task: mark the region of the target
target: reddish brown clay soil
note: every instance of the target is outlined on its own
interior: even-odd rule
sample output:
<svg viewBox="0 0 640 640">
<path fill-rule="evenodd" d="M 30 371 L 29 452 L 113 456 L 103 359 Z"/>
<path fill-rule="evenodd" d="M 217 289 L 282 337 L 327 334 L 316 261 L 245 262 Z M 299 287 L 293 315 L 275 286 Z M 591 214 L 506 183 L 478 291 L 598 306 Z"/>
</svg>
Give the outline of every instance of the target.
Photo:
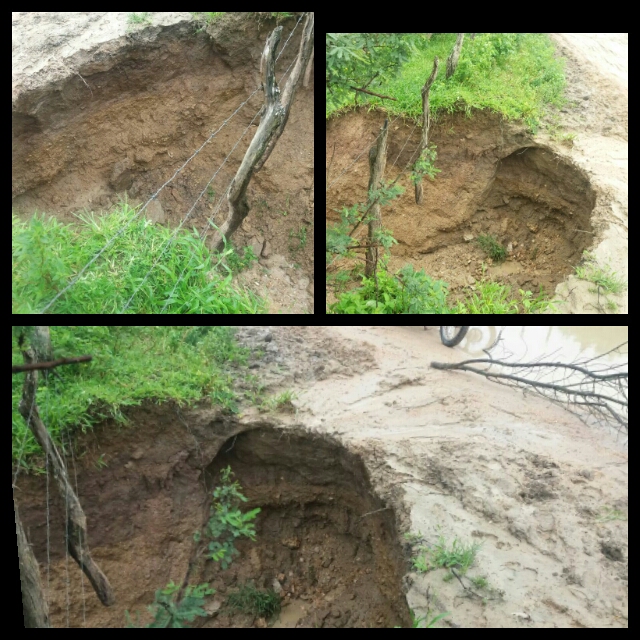
<svg viewBox="0 0 640 640">
<path fill-rule="evenodd" d="M 40 210 L 66 221 L 75 221 L 74 213 L 82 209 L 105 211 L 126 195 L 135 204 L 147 201 L 260 84 L 259 63 L 266 38 L 275 26 L 275 20 L 259 21 L 249 13 L 232 13 L 200 32 L 189 14 L 152 14 L 152 24 L 126 30 L 127 15 L 92 14 L 14 13 L 13 144 L 12 204 L 16 212 L 26 217 Z M 293 301 L 283 291 L 275 292 L 276 311 L 310 312 L 313 284 L 313 73 L 307 88 L 299 88 L 284 132 L 264 168 L 255 175 L 247 192 L 251 212 L 233 239 L 237 247 L 252 245 L 264 268 L 284 270 L 282 289 L 297 293 Z M 230 156 L 185 223 L 185 228 L 207 229 L 210 217 L 218 225 L 228 216 L 223 194 L 238 168 L 260 119 L 248 126 L 263 103 L 263 93 L 259 90 L 166 188 L 144 213 L 156 223 L 178 226 L 217 169 Z M 276 67 L 279 82 L 297 53 L 301 30 L 299 25 Z M 297 16 L 286 21 L 281 47 L 295 25 Z M 248 127 L 237 147 L 231 150 Z"/>
<path fill-rule="evenodd" d="M 590 215 L 596 199 L 584 172 L 561 158 L 548 147 L 534 142 L 521 127 L 504 122 L 497 115 L 477 112 L 471 120 L 462 114 L 444 117 L 432 128 L 431 139 L 438 151 L 437 165 L 441 172 L 435 181 L 425 180 L 425 196 L 422 205 L 415 204 L 414 190 L 409 188 L 383 212 L 383 224 L 391 230 L 398 243 L 392 250 L 391 269 L 397 269 L 409 262 L 433 276 L 444 279 L 455 289 L 472 284 L 482 275 L 482 262 L 489 265 L 488 274 L 506 283 L 536 291 L 541 286 L 551 292 L 580 259 L 591 238 Z M 330 184 L 379 133 L 386 114 L 359 110 L 329 121 L 327 125 L 327 159 L 335 154 L 329 178 Z M 334 222 L 338 216 L 335 210 L 365 200 L 368 177 L 367 153 L 349 171 L 328 190 L 327 219 Z M 391 126 L 386 177 L 392 180 L 408 164 L 419 141 L 420 130 L 397 119 Z M 509 252 L 507 262 L 494 264 L 475 242 L 480 234 L 493 234 Z"/>
</svg>

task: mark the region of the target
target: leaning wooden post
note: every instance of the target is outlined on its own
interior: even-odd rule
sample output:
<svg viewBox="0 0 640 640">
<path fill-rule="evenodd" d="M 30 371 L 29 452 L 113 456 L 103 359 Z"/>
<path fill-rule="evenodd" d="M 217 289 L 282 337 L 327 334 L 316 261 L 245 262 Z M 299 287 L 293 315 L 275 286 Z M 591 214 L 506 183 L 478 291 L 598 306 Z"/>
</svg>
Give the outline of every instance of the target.
<svg viewBox="0 0 640 640">
<path fill-rule="evenodd" d="M 246 197 L 247 188 L 254 173 L 260 170 L 270 155 L 285 127 L 296 91 L 309 60 L 313 46 L 314 22 L 314 12 L 308 12 L 306 18 L 297 58 L 285 87 L 281 94 L 275 78 L 275 54 L 282 32 L 282 27 L 277 27 L 268 38 L 261 58 L 261 68 L 265 98 L 260 124 L 237 172 L 230 185 L 227 196 L 229 211 L 227 219 L 213 236 L 210 246 L 213 251 L 221 251 L 226 241 L 241 224 L 249 212 L 249 207 Z"/>
<path fill-rule="evenodd" d="M 381 134 L 378 137 L 377 143 L 373 145 L 369 152 L 370 176 L 368 189 L 370 202 L 373 200 L 372 192 L 380 188 L 384 175 L 386 164 L 387 151 L 388 119 L 385 119 Z M 368 243 L 366 254 L 365 276 L 373 277 L 378 258 L 378 242 L 375 236 L 377 231 L 381 228 L 380 211 L 380 204 L 376 200 L 371 207 L 368 216 L 370 219 L 368 223 Z"/>
<path fill-rule="evenodd" d="M 67 522 L 68 531 L 67 546 L 70 554 L 88 578 L 100 600 L 106 607 L 115 603 L 115 596 L 107 578 L 92 558 L 89 551 L 86 518 L 78 498 L 69 481 L 64 461 L 57 449 L 40 417 L 36 402 L 37 382 L 38 370 L 31 370 L 26 372 L 22 398 L 18 409 L 51 463 L 60 494 L 68 509 Z M 22 351 L 26 364 L 31 364 L 36 360 L 32 349 Z"/>
<path fill-rule="evenodd" d="M 457 67 L 459 57 L 464 37 L 464 33 L 459 33 L 455 44 L 450 55 L 447 60 L 446 78 L 448 79 L 454 74 Z"/>
<path fill-rule="evenodd" d="M 419 161 L 422 153 L 427 147 L 430 122 L 429 94 L 430 88 L 435 80 L 438 71 L 439 59 L 435 55 L 432 72 L 421 91 L 423 108 L 422 119 L 422 134 L 418 156 Z M 417 204 L 421 204 L 423 197 L 423 189 L 421 180 L 415 183 L 415 198 Z"/>
</svg>

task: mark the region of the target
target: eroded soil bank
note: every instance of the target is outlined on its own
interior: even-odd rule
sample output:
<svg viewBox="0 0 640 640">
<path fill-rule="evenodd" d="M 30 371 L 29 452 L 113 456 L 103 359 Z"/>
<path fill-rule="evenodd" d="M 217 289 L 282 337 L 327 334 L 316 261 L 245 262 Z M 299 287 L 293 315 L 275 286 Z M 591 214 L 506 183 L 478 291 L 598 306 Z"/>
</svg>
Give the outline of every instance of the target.
<svg viewBox="0 0 640 640">
<path fill-rule="evenodd" d="M 286 626 L 406 626 L 407 604 L 420 615 L 450 612 L 441 624 L 453 627 L 628 627 L 628 455 L 623 439 L 610 432 L 586 428 L 576 417 L 545 401 L 462 373 L 450 373 L 429 368 L 430 361 L 452 362 L 465 356 L 440 344 L 437 332 L 417 327 L 245 327 L 239 331 L 239 340 L 255 349 L 251 370 L 272 392 L 296 389 L 295 413 L 261 416 L 249 408 L 239 420 L 204 407 L 185 412 L 170 405 L 135 409 L 129 428 L 106 425 L 86 436 L 87 453 L 77 463 L 79 494 L 87 514 L 93 554 L 116 588 L 118 605 L 105 610 L 70 561 L 70 624 L 81 626 L 85 614 L 88 626 L 122 626 L 124 609 L 142 611 L 158 588 L 185 575 L 194 531 L 200 528 L 208 508 L 207 492 L 222 465 L 230 464 L 237 472 L 252 506 L 264 507 L 257 520 L 258 543 L 241 544 L 242 557 L 225 573 L 201 573 L 219 588 L 207 626 L 264 624 L 256 618 L 230 616 L 224 608 L 225 596 L 250 578 L 259 586 L 281 587 L 286 601 L 278 624 Z M 413 533 L 423 544 L 434 545 L 439 540 L 482 543 L 468 576 L 487 582 L 477 597 L 455 581 L 446 581 L 444 568 L 424 574 L 411 572 L 411 544 L 399 545 L 405 533 Z M 16 500 L 47 584 L 45 478 L 19 478 Z M 60 504 L 54 499 L 51 509 L 51 608 L 55 625 L 66 625 L 67 603 Z M 476 331 L 467 340 L 477 348 Z"/>
<path fill-rule="evenodd" d="M 390 228 L 400 244 L 392 249 L 391 269 L 397 269 L 409 263 L 449 282 L 455 289 L 472 284 L 481 276 L 481 261 L 488 261 L 472 239 L 480 232 L 495 234 L 511 252 L 502 265 L 490 265 L 487 273 L 500 281 L 535 290 L 541 285 L 563 302 L 560 313 L 628 313 L 628 291 L 613 296 L 572 272 L 584 248 L 590 250 L 600 267 L 616 273 L 623 282 L 628 282 L 628 34 L 551 34 L 566 62 L 568 103 L 532 136 L 521 126 L 504 123 L 490 114 L 474 114 L 471 120 L 458 116 L 445 116 L 433 126 L 431 136 L 438 149 L 437 167 L 443 169 L 434 182 L 426 180 L 423 206 L 416 206 L 412 188 L 382 212 L 384 225 Z M 364 151 L 362 158 L 327 191 L 327 221 L 336 219 L 334 209 L 363 201 L 368 181 L 367 153 L 384 119 L 384 115 L 359 111 L 327 122 L 326 165 L 336 150 L 328 180 L 329 184 Z M 390 128 L 387 176 L 392 178 L 405 166 L 417 144 L 419 133 L 399 120 Z M 576 135 L 572 146 L 549 135 L 560 125 L 560 131 Z"/>
<path fill-rule="evenodd" d="M 204 30 L 186 13 L 153 13 L 149 23 L 131 29 L 125 13 L 19 13 L 13 13 L 13 24 L 12 203 L 15 211 L 27 217 L 40 210 L 66 221 L 75 221 L 75 211 L 107 209 L 126 194 L 133 203 L 146 202 L 260 85 L 259 63 L 266 38 L 276 24 L 271 18 L 260 21 L 248 13 L 227 14 Z M 299 312 L 311 311 L 313 282 L 313 73 L 308 86 L 298 90 L 285 131 L 264 168 L 254 176 L 248 191 L 251 212 L 234 239 L 237 246 L 252 245 L 264 268 L 273 270 L 282 286 L 274 292 L 277 309 Z M 254 117 L 263 103 L 263 93 L 259 90 L 164 190 L 145 212 L 156 224 L 179 225 L 215 171 L 223 165 L 211 187 L 189 216 L 185 228 L 207 229 L 210 216 L 218 224 L 227 217 L 223 191 L 236 172 L 260 119 Z M 299 25 L 276 66 L 279 82 L 298 51 L 301 29 Z M 285 22 L 281 48 L 297 22 L 297 15 Z M 252 281 L 263 279 L 259 268 Z"/>
<path fill-rule="evenodd" d="M 409 262 L 433 276 L 445 279 L 455 289 L 474 283 L 482 274 L 482 262 L 490 264 L 489 275 L 516 287 L 537 291 L 540 285 L 550 292 L 582 257 L 582 251 L 589 246 L 591 231 L 590 217 L 596 198 L 585 173 L 546 145 L 540 146 L 519 126 L 503 122 L 500 116 L 477 112 L 471 119 L 461 114 L 444 117 L 433 127 L 431 139 L 438 149 L 437 165 L 441 172 L 435 181 L 426 180 L 424 203 L 416 205 L 413 189 L 408 189 L 383 212 L 383 224 L 391 230 L 398 243 L 392 250 L 391 268 L 395 269 Z M 350 165 L 368 141 L 373 142 L 386 115 L 361 109 L 332 120 L 327 125 L 327 158 L 335 153 L 329 183 Z M 328 191 L 327 220 L 336 220 L 336 209 L 366 200 L 369 156 L 365 153 L 352 169 Z M 419 142 L 420 131 L 411 124 L 392 120 L 389 142 L 387 178 L 393 180 L 411 160 L 411 156 Z M 493 264 L 475 241 L 479 234 L 494 234 L 507 249 L 510 258 L 502 264 Z"/>
</svg>

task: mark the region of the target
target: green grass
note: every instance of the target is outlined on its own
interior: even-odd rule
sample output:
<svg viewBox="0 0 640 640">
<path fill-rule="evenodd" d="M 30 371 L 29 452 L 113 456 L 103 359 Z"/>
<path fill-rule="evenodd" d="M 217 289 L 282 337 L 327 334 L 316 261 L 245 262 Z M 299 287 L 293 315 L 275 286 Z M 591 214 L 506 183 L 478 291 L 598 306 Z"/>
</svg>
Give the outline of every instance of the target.
<svg viewBox="0 0 640 640">
<path fill-rule="evenodd" d="M 94 359 L 89 363 L 58 368 L 60 378 L 50 375 L 47 383 L 40 383 L 37 400 L 41 416 L 54 440 L 59 444 L 63 434 L 84 432 L 107 417 L 123 423 L 122 407 L 139 405 L 147 399 L 158 403 L 173 400 L 179 405 L 190 405 L 203 398 L 209 398 L 213 404 L 237 412 L 239 400 L 233 388 L 234 379 L 227 367 L 246 364 L 248 352 L 236 345 L 233 328 L 224 326 L 188 327 L 164 326 L 73 326 L 51 326 L 50 330 L 55 357 L 91 354 Z M 22 393 L 23 375 L 13 375 L 12 380 L 12 460 L 15 465 L 20 450 L 24 451 L 21 464 L 25 468 L 40 468 L 39 447 L 18 411 L 18 405 Z M 14 336 L 12 364 L 21 364 L 23 359 Z M 101 467 L 106 461 L 99 458 L 96 464 Z"/>
<path fill-rule="evenodd" d="M 495 236 L 488 234 L 480 234 L 477 238 L 477 243 L 486 254 L 496 262 L 503 262 L 506 257 L 506 250 L 499 242 Z"/>
<path fill-rule="evenodd" d="M 577 277 L 584 280 L 594 283 L 606 293 L 619 294 L 626 290 L 628 284 L 608 266 L 599 266 L 593 254 L 586 251 L 583 253 L 584 263 L 574 268 Z"/>
<path fill-rule="evenodd" d="M 204 24 L 209 25 L 219 20 L 221 16 L 225 15 L 225 12 L 191 12 L 191 14 L 195 19 L 203 22 Z"/>
<path fill-rule="evenodd" d="M 535 131 L 548 103 L 561 106 L 565 82 L 562 60 L 554 57 L 554 48 L 546 34 L 478 34 L 473 41 L 466 33 L 457 71 L 449 80 L 445 79 L 446 59 L 450 53 L 456 38 L 454 34 L 433 34 L 426 50 L 417 52 L 402 68 L 398 76 L 382 86 L 370 86 L 371 91 L 395 97 L 397 101 L 385 100 L 359 93 L 358 103 L 382 107 L 390 114 L 420 119 L 422 114 L 421 89 L 432 68 L 435 54 L 440 58 L 440 70 L 430 92 L 431 117 L 435 121 L 444 113 L 463 111 L 469 114 L 475 109 L 486 109 L 501 114 L 507 119 L 522 119 Z M 326 117 L 334 116 L 342 107 L 351 108 L 354 102 L 352 97 L 349 104 L 327 104 Z"/>
<path fill-rule="evenodd" d="M 136 290 L 140 287 L 125 313 L 136 314 L 165 313 L 198 314 L 246 313 L 250 314 L 265 313 L 266 303 L 249 292 L 236 289 L 231 281 L 233 274 L 223 261 L 232 255 L 233 249 L 229 247 L 220 255 L 212 255 L 195 230 L 179 232 L 170 242 L 173 231 L 161 225 L 156 225 L 142 215 L 135 218 L 136 209 L 123 202 L 110 213 L 99 216 L 92 213 L 79 214 L 80 225 L 67 225 L 38 214 L 26 222 L 21 222 L 14 214 L 12 223 L 12 313 L 17 314 L 40 312 L 119 231 L 126 229 L 69 290 L 56 301 L 47 313 L 120 313 Z"/>
<path fill-rule="evenodd" d="M 146 25 L 151 24 L 150 14 L 148 11 L 144 13 L 130 13 L 127 18 L 128 28 L 129 30 L 136 26 L 141 25 Z"/>
<path fill-rule="evenodd" d="M 281 411 L 285 410 L 291 412 L 295 412 L 295 408 L 292 401 L 298 397 L 292 390 L 287 390 L 278 395 L 266 399 L 262 404 L 261 408 L 267 411 L 274 412 L 279 410 Z"/>
<path fill-rule="evenodd" d="M 280 596 L 271 590 L 263 591 L 257 589 L 251 584 L 247 584 L 238 591 L 229 595 L 228 602 L 228 606 L 233 610 L 246 614 L 267 619 L 272 617 L 280 611 L 281 601 Z"/>
<path fill-rule="evenodd" d="M 461 575 L 465 574 L 475 561 L 480 544 L 474 543 L 467 545 L 461 543 L 455 538 L 450 546 L 441 535 L 438 541 L 433 547 L 418 545 L 418 555 L 413 558 L 413 566 L 416 571 L 420 573 L 426 573 L 439 568 L 452 569 L 457 569 Z M 444 576 L 444 581 L 449 581 L 454 577 L 450 570 Z"/>
</svg>

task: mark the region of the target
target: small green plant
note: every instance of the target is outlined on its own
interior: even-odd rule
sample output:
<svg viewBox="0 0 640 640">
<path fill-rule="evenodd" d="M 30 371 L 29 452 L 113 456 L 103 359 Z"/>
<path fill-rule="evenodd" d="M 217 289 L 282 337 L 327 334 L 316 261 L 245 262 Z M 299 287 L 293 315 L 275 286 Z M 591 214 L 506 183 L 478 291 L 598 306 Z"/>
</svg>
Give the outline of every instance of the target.
<svg viewBox="0 0 640 640">
<path fill-rule="evenodd" d="M 506 256 L 506 250 L 499 242 L 495 236 L 488 234 L 479 234 L 477 238 L 477 243 L 486 254 L 496 262 L 501 262 L 505 260 Z"/>
<path fill-rule="evenodd" d="M 412 609 L 410 613 L 411 614 L 412 626 L 411 628 L 435 628 L 437 623 L 444 618 L 451 614 L 448 612 L 444 613 L 429 619 L 432 611 L 428 610 L 426 615 L 421 617 L 416 616 L 415 612 Z"/>
<path fill-rule="evenodd" d="M 412 628 L 435 628 L 437 623 L 444 618 L 450 614 L 448 612 L 438 615 L 433 618 L 429 619 L 430 611 L 428 611 L 426 616 L 420 617 L 416 617 L 413 611 L 411 612 L 412 620 Z"/>
<path fill-rule="evenodd" d="M 208 199 L 212 204 L 215 198 L 216 192 L 213 188 L 213 187 L 209 185 L 206 192 Z"/>
<path fill-rule="evenodd" d="M 474 586 L 478 588 L 478 589 L 487 588 L 488 586 L 488 582 L 485 576 L 478 576 L 470 578 L 470 580 Z"/>
<path fill-rule="evenodd" d="M 425 175 L 429 176 L 431 179 L 435 179 L 435 176 L 442 171 L 436 168 L 434 164 L 437 158 L 436 145 L 431 144 L 421 152 L 420 158 L 415 162 L 411 175 L 411 179 L 414 184 L 419 183 Z"/>
<path fill-rule="evenodd" d="M 250 268 L 252 264 L 258 260 L 258 259 L 253 250 L 252 246 L 249 245 L 245 247 L 244 246 L 242 258 L 234 248 L 227 256 L 226 254 L 226 264 L 232 273 L 238 273 L 246 269 Z"/>
<path fill-rule="evenodd" d="M 220 564 L 223 569 L 227 569 L 234 557 L 240 555 L 233 542 L 242 536 L 255 541 L 255 527 L 253 522 L 260 511 L 259 507 L 244 514 L 239 508 L 240 503 L 249 501 L 242 493 L 242 488 L 237 481 L 232 481 L 233 473 L 229 466 L 221 470 L 221 485 L 214 489 L 210 517 L 204 532 L 204 537 L 209 540 L 208 550 L 210 559 Z M 201 540 L 202 534 L 197 530 L 193 537 L 197 543 Z"/>
<path fill-rule="evenodd" d="M 247 584 L 238 591 L 230 594 L 228 600 L 228 604 L 230 608 L 236 611 L 253 616 L 267 619 L 272 617 L 280 611 L 281 603 L 281 599 L 279 595 L 272 590 L 257 590 L 253 584 Z"/>
<path fill-rule="evenodd" d="M 602 510 L 600 514 L 596 519 L 597 522 L 608 522 L 616 520 L 627 520 L 627 515 L 618 509 L 605 507 Z"/>
<path fill-rule="evenodd" d="M 187 586 L 181 599 L 177 601 L 181 587 L 171 582 L 163 589 L 156 591 L 154 604 L 147 607 L 154 618 L 153 622 L 147 624 L 144 628 L 186 628 L 186 623 L 193 622 L 196 617 L 206 617 L 206 613 L 202 607 L 207 596 L 216 592 L 205 584 L 196 586 Z M 139 615 L 136 616 L 136 623 L 132 622 L 128 611 L 125 612 L 128 627 L 138 627 Z"/>
<path fill-rule="evenodd" d="M 101 454 L 97 461 L 95 463 L 95 467 L 98 469 L 102 469 L 108 466 L 108 464 L 105 460 L 104 458 L 105 454 Z"/>
<path fill-rule="evenodd" d="M 607 266 L 601 267 L 597 262 L 595 256 L 587 251 L 583 252 L 584 264 L 574 267 L 577 277 L 584 280 L 594 283 L 597 287 L 607 293 L 618 294 L 624 291 L 627 287 L 626 282 Z"/>
<path fill-rule="evenodd" d="M 413 559 L 414 568 L 418 571 L 424 573 L 436 568 L 458 569 L 461 574 L 465 574 L 475 560 L 480 544 L 476 543 L 468 545 L 463 545 L 456 538 L 449 547 L 444 539 L 441 535 L 437 544 L 433 547 L 420 547 L 420 554 Z"/>
<path fill-rule="evenodd" d="M 151 24 L 150 13 L 146 12 L 144 13 L 133 13 L 129 14 L 127 18 L 128 26 L 128 31 L 138 25 L 144 25 Z"/>
<path fill-rule="evenodd" d="M 295 252 L 302 249 L 306 246 L 307 242 L 307 226 L 301 226 L 298 232 L 294 233 L 292 229 L 289 232 L 289 239 L 290 241 L 289 246 L 291 251 Z M 298 241 L 296 246 L 291 242 L 294 238 Z"/>
<path fill-rule="evenodd" d="M 262 406 L 265 410 L 272 412 L 280 410 L 284 410 L 292 412 L 296 411 L 292 401 L 298 397 L 293 391 L 287 390 L 276 396 L 274 396 L 265 400 Z"/>
</svg>

